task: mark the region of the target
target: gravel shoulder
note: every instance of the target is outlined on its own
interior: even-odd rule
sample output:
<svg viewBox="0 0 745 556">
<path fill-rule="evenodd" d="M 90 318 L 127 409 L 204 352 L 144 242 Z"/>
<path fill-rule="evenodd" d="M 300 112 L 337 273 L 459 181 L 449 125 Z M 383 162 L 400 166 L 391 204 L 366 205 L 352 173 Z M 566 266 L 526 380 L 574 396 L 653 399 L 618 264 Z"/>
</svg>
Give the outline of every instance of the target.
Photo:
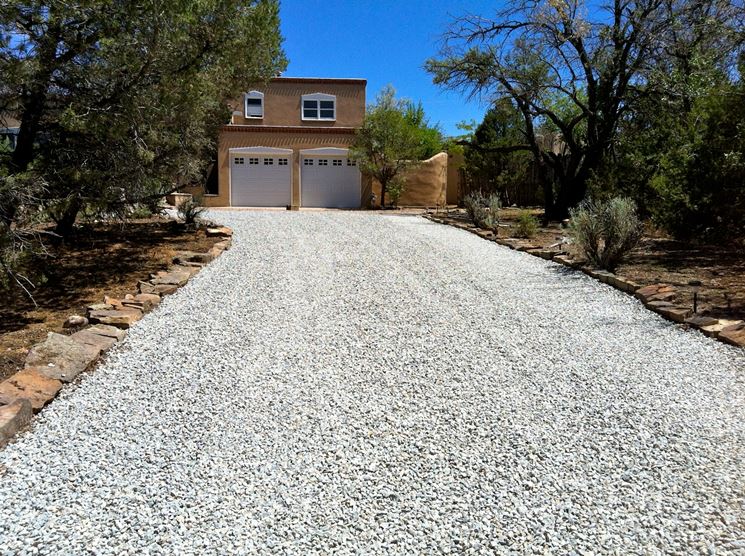
<svg viewBox="0 0 745 556">
<path fill-rule="evenodd" d="M 471 234 L 417 217 L 348 212 L 274 212 L 220 211 L 215 218 L 234 228 L 233 247 L 142 320 L 96 371 L 63 392 L 35 421 L 32 429 L 0 454 L 0 554 L 34 553 L 157 554 L 745 554 L 745 382 L 743 352 L 664 321 L 630 297 L 558 265 L 487 242 Z"/>
</svg>

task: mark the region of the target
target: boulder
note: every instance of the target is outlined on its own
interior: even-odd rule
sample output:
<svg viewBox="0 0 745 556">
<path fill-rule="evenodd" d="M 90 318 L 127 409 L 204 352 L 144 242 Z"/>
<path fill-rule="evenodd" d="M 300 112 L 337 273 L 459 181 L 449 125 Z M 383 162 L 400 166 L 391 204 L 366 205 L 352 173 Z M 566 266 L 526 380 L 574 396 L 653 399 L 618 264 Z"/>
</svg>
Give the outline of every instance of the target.
<svg viewBox="0 0 745 556">
<path fill-rule="evenodd" d="M 73 340 L 72 337 L 50 332 L 46 340 L 32 347 L 25 361 L 25 368 L 34 368 L 46 377 L 66 382 L 71 382 L 81 373 L 89 369 L 101 352 Z"/>
<path fill-rule="evenodd" d="M 107 310 L 111 310 L 115 308 L 111 305 L 106 303 L 98 303 L 90 305 L 87 308 L 88 312 L 97 311 Z"/>
<path fill-rule="evenodd" d="M 655 309 L 655 312 L 666 318 L 675 322 L 684 323 L 687 318 L 692 314 L 692 309 L 683 307 L 670 306 L 668 307 L 660 307 Z"/>
<path fill-rule="evenodd" d="M 568 255 L 564 254 L 560 254 L 553 257 L 553 261 L 568 267 L 571 268 L 576 268 L 579 264 Z"/>
<path fill-rule="evenodd" d="M 189 266 L 196 264 L 201 265 L 207 264 L 213 260 L 213 257 L 211 253 L 203 253 L 190 251 L 178 252 L 173 261 L 173 263 L 178 265 Z"/>
<path fill-rule="evenodd" d="M 151 307 L 155 307 L 160 303 L 161 299 L 160 295 L 154 294 L 150 294 L 140 293 L 135 296 L 133 300 L 137 301 L 149 303 Z"/>
<path fill-rule="evenodd" d="M 90 332 L 103 336 L 114 338 L 118 341 L 122 340 L 126 337 L 127 333 L 126 331 L 116 327 L 108 325 L 102 324 L 97 324 L 86 329 Z"/>
<path fill-rule="evenodd" d="M 63 328 L 76 328 L 83 327 L 88 325 L 88 320 L 86 317 L 78 315 L 72 315 L 67 318 L 63 324 Z"/>
<path fill-rule="evenodd" d="M 539 248 L 538 249 L 534 249 L 527 251 L 532 255 L 539 257 L 546 260 L 552 260 L 556 254 L 556 252 Z"/>
<path fill-rule="evenodd" d="M 138 291 L 143 294 L 155 294 L 155 286 L 149 282 L 143 281 L 138 281 Z"/>
<path fill-rule="evenodd" d="M 106 304 L 112 306 L 112 308 L 116 309 L 120 307 L 121 307 L 121 300 L 105 295 L 104 298 L 104 304 Z"/>
<path fill-rule="evenodd" d="M 0 448 L 5 446 L 16 434 L 30 422 L 32 415 L 32 411 L 31 402 L 26 399 L 19 399 L 9 405 L 0 406 Z"/>
<path fill-rule="evenodd" d="M 672 286 L 665 284 L 653 284 L 636 289 L 635 296 L 645 304 L 651 301 L 669 301 L 675 296 L 675 290 Z"/>
<path fill-rule="evenodd" d="M 724 327 L 719 334 L 718 339 L 735 346 L 741 347 L 745 347 L 745 322 L 741 322 L 736 324 L 732 324 Z"/>
<path fill-rule="evenodd" d="M 1 383 L 0 384 L 0 404 L 12 405 L 19 400 L 25 399 L 29 401 L 33 410 L 38 411 L 54 398 L 62 387 L 62 382 L 58 380 L 47 377 L 30 367 L 16 373 Z"/>
<path fill-rule="evenodd" d="M 181 270 L 176 270 L 172 271 L 161 271 L 152 276 L 151 283 L 156 286 L 159 285 L 167 285 L 182 286 L 186 284 L 191 275 L 189 272 Z M 154 292 L 141 292 L 144 293 L 156 293 Z"/>
<path fill-rule="evenodd" d="M 206 232 L 207 237 L 232 237 L 233 233 L 231 228 L 224 226 L 220 227 L 216 227 L 208 228 L 207 227 Z"/>
<path fill-rule="evenodd" d="M 188 273 L 190 277 L 196 274 L 202 270 L 203 266 L 183 265 L 175 265 L 170 267 L 168 271 L 170 273 L 183 272 Z"/>
<path fill-rule="evenodd" d="M 169 295 L 177 291 L 179 287 L 178 285 L 161 284 L 154 286 L 154 291 L 153 293 L 161 296 Z"/>
<path fill-rule="evenodd" d="M 227 250 L 231 247 L 232 243 L 232 239 L 227 239 L 222 241 L 215 243 L 213 247 L 218 249 L 222 251 Z"/>
<path fill-rule="evenodd" d="M 719 320 L 712 317 L 695 315 L 690 317 L 685 320 L 686 324 L 697 328 L 701 328 L 718 324 Z"/>
<path fill-rule="evenodd" d="M 117 339 L 113 337 L 98 334 L 88 329 L 83 329 L 71 335 L 70 338 L 79 343 L 85 346 L 96 350 L 99 354 L 106 351 L 112 347 L 117 343 Z"/>
<path fill-rule="evenodd" d="M 114 326 L 118 328 L 127 329 L 143 317 L 140 310 L 129 307 L 122 307 L 121 309 L 100 311 L 94 311 L 89 314 L 89 319 L 91 323 L 98 324 L 104 324 Z"/>
</svg>

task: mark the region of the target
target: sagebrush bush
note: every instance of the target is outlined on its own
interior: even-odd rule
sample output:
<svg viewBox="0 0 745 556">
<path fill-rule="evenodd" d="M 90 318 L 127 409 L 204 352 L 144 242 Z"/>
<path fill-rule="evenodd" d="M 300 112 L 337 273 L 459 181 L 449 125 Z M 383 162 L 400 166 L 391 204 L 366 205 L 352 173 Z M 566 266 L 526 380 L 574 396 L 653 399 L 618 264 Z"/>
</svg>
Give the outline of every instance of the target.
<svg viewBox="0 0 745 556">
<path fill-rule="evenodd" d="M 524 238 L 531 238 L 536 234 L 538 227 L 538 220 L 528 211 L 524 210 L 519 213 L 514 232 L 515 237 Z"/>
<path fill-rule="evenodd" d="M 642 230 L 635 203 L 629 198 L 616 197 L 607 201 L 584 200 L 577 208 L 571 210 L 571 218 L 569 227 L 573 240 L 588 260 L 597 267 L 611 271 L 615 270 L 627 255 L 638 243 L 641 238 Z"/>
<path fill-rule="evenodd" d="M 492 194 L 485 196 L 479 192 L 474 192 L 467 195 L 464 199 L 464 203 L 468 216 L 476 226 L 496 232 L 498 229 L 500 204 L 500 200 L 498 194 Z"/>
</svg>

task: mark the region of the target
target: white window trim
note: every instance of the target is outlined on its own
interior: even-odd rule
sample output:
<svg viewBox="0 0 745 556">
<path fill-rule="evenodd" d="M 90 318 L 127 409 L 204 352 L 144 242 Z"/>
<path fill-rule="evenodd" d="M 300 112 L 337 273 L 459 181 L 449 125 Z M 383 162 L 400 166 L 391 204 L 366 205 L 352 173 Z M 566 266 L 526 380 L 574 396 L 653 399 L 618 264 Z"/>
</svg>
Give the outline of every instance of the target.
<svg viewBox="0 0 745 556">
<path fill-rule="evenodd" d="M 314 93 L 312 94 L 306 94 L 301 96 L 301 121 L 336 121 L 336 97 L 337 96 L 323 93 Z M 333 112 L 334 114 L 332 118 L 324 118 L 320 116 L 320 101 L 333 101 Z M 305 101 L 308 100 L 312 100 L 316 101 L 316 107 L 319 116 L 315 118 L 309 118 L 305 117 L 304 109 Z"/>
<path fill-rule="evenodd" d="M 244 98 L 244 117 L 247 119 L 263 119 L 264 115 L 264 95 L 261 91 L 248 91 L 250 92 L 245 93 Z M 249 115 L 248 110 L 248 106 L 247 99 L 261 99 L 261 115 Z"/>
</svg>

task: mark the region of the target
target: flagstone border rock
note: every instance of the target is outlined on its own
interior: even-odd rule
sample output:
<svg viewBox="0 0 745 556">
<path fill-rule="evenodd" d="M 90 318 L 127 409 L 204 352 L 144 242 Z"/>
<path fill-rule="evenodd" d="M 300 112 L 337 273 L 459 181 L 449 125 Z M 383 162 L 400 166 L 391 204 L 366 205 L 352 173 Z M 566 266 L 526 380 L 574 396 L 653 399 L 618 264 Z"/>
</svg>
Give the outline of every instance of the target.
<svg viewBox="0 0 745 556">
<path fill-rule="evenodd" d="M 171 294 L 184 285 L 207 264 L 232 246 L 232 230 L 227 227 L 211 227 L 206 230 L 208 237 L 224 237 L 206 253 L 178 252 L 169 268 L 151 275 L 149 279 L 138 283 L 138 293 L 126 294 L 122 300 L 106 296 L 103 302 L 89 305 L 86 317 L 74 315 L 67 319 L 64 328 L 73 333 L 69 335 L 50 332 L 45 340 L 33 346 L 28 353 L 23 369 L 0 383 L 0 448 L 6 445 L 19 432 L 27 427 L 33 415 L 54 399 L 63 387 L 94 367 L 104 353 L 126 338 L 127 330 L 147 313 L 158 306 L 163 296 Z"/>
<path fill-rule="evenodd" d="M 738 347 L 745 348 L 745 321 L 718 319 L 693 315 L 692 308 L 676 303 L 677 292 L 675 288 L 668 284 L 654 284 L 643 287 L 628 279 L 608 271 L 591 268 L 574 259 L 560 247 L 555 250 L 542 248 L 533 244 L 528 240 L 496 237 L 493 232 L 481 229 L 474 225 L 441 217 L 434 213 L 423 214 L 426 219 L 440 224 L 449 225 L 475 234 L 482 238 L 506 247 L 561 264 L 569 268 L 580 271 L 593 278 L 633 296 L 640 300 L 646 308 L 673 322 L 698 330 L 708 336 Z"/>
</svg>

